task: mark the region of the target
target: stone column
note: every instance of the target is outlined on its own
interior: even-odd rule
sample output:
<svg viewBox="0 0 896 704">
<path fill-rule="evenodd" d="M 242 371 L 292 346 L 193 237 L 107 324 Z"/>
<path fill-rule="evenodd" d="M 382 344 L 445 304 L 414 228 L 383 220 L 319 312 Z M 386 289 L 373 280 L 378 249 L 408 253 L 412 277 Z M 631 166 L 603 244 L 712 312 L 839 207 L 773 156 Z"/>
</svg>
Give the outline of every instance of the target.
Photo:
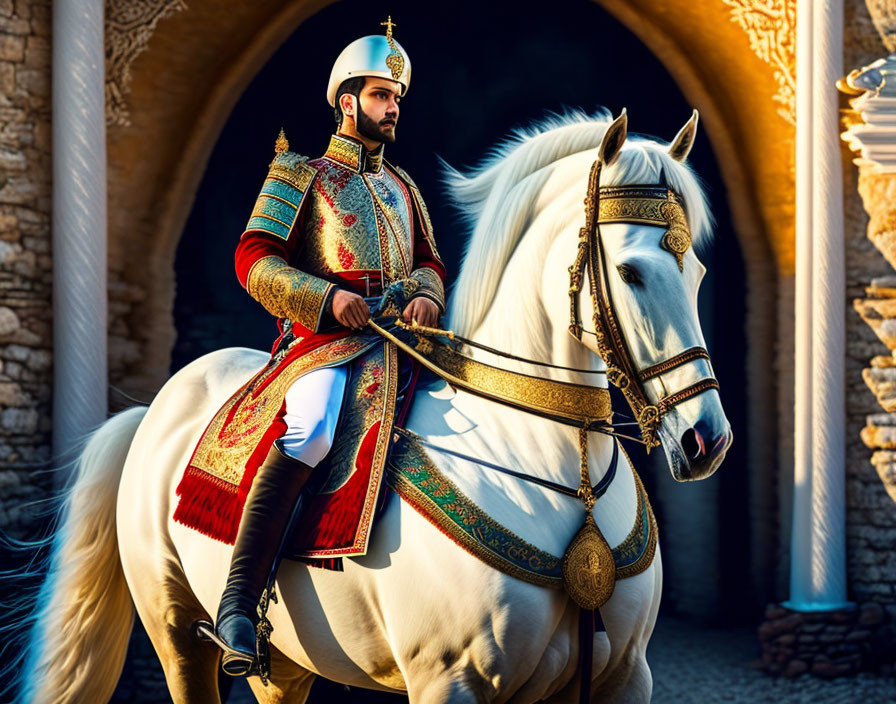
<svg viewBox="0 0 896 704">
<path fill-rule="evenodd" d="M 841 75 L 843 0 L 799 0 L 797 7 L 797 239 L 795 478 L 792 535 L 790 599 L 784 606 L 796 611 L 828 611 L 846 607 L 845 520 L 845 266 L 841 169 L 836 82 Z"/>
<path fill-rule="evenodd" d="M 53 117 L 53 277 L 54 361 L 53 442 L 55 455 L 66 458 L 83 436 L 107 418 L 107 360 L 106 237 L 106 164 L 104 87 L 103 0 L 55 0 L 53 7 L 53 70 L 52 93 Z"/>
</svg>

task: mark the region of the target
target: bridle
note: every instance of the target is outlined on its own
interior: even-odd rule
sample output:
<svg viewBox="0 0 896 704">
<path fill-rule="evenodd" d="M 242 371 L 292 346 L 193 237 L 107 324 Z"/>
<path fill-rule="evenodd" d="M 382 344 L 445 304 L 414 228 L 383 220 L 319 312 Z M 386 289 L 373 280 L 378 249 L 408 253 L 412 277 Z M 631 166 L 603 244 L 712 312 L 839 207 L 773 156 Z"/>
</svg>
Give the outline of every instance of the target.
<svg viewBox="0 0 896 704">
<path fill-rule="evenodd" d="M 669 394 L 652 404 L 644 387 L 645 382 L 697 359 L 711 359 L 704 347 L 691 347 L 668 359 L 638 370 L 615 314 L 600 227 L 601 223 L 643 224 L 666 227 L 660 246 L 676 257 L 680 271 L 683 271 L 683 257 L 692 241 L 680 198 L 667 187 L 648 185 L 600 187 L 600 175 L 604 162 L 602 153 L 591 167 L 585 203 L 586 223 L 580 230 L 576 258 L 570 269 L 570 334 L 581 342 L 584 330 L 581 318 L 579 300 L 585 270 L 587 266 L 597 348 L 607 367 L 607 379 L 620 389 L 632 409 L 647 450 L 660 445 L 658 434 L 663 415 L 675 406 L 705 391 L 720 388 L 714 377 L 705 377 L 681 390 Z"/>
</svg>

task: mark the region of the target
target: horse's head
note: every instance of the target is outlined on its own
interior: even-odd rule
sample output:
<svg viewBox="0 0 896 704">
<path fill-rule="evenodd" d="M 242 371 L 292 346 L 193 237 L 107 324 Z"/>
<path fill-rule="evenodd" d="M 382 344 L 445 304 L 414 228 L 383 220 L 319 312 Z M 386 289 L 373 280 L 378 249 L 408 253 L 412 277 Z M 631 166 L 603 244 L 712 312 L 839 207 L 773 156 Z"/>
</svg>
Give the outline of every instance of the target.
<svg viewBox="0 0 896 704">
<path fill-rule="evenodd" d="M 733 437 L 723 411 L 708 356 L 701 350 L 705 345 L 697 314 L 697 292 L 704 270 L 691 245 L 691 237 L 698 245 L 709 236 L 711 218 L 699 182 L 684 163 L 696 132 L 696 113 L 669 146 L 646 138 L 627 138 L 625 114 L 616 120 L 575 113 L 553 118 L 500 144 L 482 166 L 466 176 L 448 167 L 447 179 L 453 198 L 474 228 L 450 304 L 450 326 L 459 334 L 530 359 L 546 359 L 570 367 L 601 370 L 607 358 L 611 380 L 622 385 L 630 377 L 626 395 L 639 411 L 649 438 L 662 441 L 674 478 L 683 481 L 707 477 L 719 466 Z M 581 239 L 570 285 L 567 269 L 577 250 L 575 240 L 582 226 L 582 198 L 587 189 L 591 201 L 588 238 L 601 246 L 590 247 Z M 594 376 L 568 378 L 569 372 L 541 368 L 541 374 L 572 381 L 594 383 Z M 571 298 L 578 307 L 572 338 L 566 331 Z M 587 187 L 583 180 L 599 146 L 600 174 L 593 167 Z M 591 297 L 589 269 L 600 271 L 595 300 Z M 625 359 L 612 358 L 613 336 Z M 604 313 L 595 321 L 593 300 L 609 302 L 596 308 Z M 595 337 L 595 322 L 602 330 L 605 343 Z"/>
<path fill-rule="evenodd" d="M 669 146 L 645 139 L 627 140 L 625 112 L 607 128 L 599 149 L 600 166 L 591 171 L 591 235 L 583 230 L 585 261 L 581 263 L 581 291 L 578 295 L 582 333 L 572 327 L 574 335 L 608 362 L 610 380 L 621 387 L 640 420 L 642 432 L 661 443 L 676 481 L 697 480 L 711 475 L 721 463 L 734 437 L 722 407 L 697 313 L 697 294 L 705 269 L 691 245 L 691 226 L 697 239 L 707 236 L 709 219 L 700 185 L 684 163 L 697 128 L 697 111 Z"/>
</svg>

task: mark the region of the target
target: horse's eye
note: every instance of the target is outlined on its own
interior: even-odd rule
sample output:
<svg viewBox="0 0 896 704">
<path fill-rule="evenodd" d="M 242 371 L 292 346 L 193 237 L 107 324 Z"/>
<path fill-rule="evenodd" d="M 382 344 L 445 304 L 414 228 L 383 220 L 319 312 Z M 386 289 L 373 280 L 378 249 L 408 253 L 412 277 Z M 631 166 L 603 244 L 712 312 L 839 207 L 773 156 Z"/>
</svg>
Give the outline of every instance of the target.
<svg viewBox="0 0 896 704">
<path fill-rule="evenodd" d="M 628 265 L 622 264 L 617 267 L 617 269 L 622 280 L 627 284 L 639 284 L 641 281 L 635 269 Z"/>
</svg>

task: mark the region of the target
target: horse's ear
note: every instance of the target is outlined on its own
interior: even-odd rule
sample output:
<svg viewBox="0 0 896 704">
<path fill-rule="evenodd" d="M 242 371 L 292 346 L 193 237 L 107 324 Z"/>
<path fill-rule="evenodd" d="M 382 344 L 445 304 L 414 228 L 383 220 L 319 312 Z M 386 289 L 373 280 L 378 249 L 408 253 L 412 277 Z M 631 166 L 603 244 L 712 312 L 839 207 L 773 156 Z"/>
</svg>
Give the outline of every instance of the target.
<svg viewBox="0 0 896 704">
<path fill-rule="evenodd" d="M 607 167 L 614 162 L 618 155 L 626 138 L 627 132 L 627 117 L 626 110 L 624 107 L 622 112 L 613 122 L 606 131 L 602 139 L 599 149 L 598 155 L 601 162 Z"/>
<path fill-rule="evenodd" d="M 670 156 L 675 160 L 680 162 L 684 162 L 688 155 L 693 145 L 696 134 L 699 117 L 698 111 L 694 109 L 691 117 L 687 123 L 682 127 L 671 144 L 668 151 Z"/>
</svg>

